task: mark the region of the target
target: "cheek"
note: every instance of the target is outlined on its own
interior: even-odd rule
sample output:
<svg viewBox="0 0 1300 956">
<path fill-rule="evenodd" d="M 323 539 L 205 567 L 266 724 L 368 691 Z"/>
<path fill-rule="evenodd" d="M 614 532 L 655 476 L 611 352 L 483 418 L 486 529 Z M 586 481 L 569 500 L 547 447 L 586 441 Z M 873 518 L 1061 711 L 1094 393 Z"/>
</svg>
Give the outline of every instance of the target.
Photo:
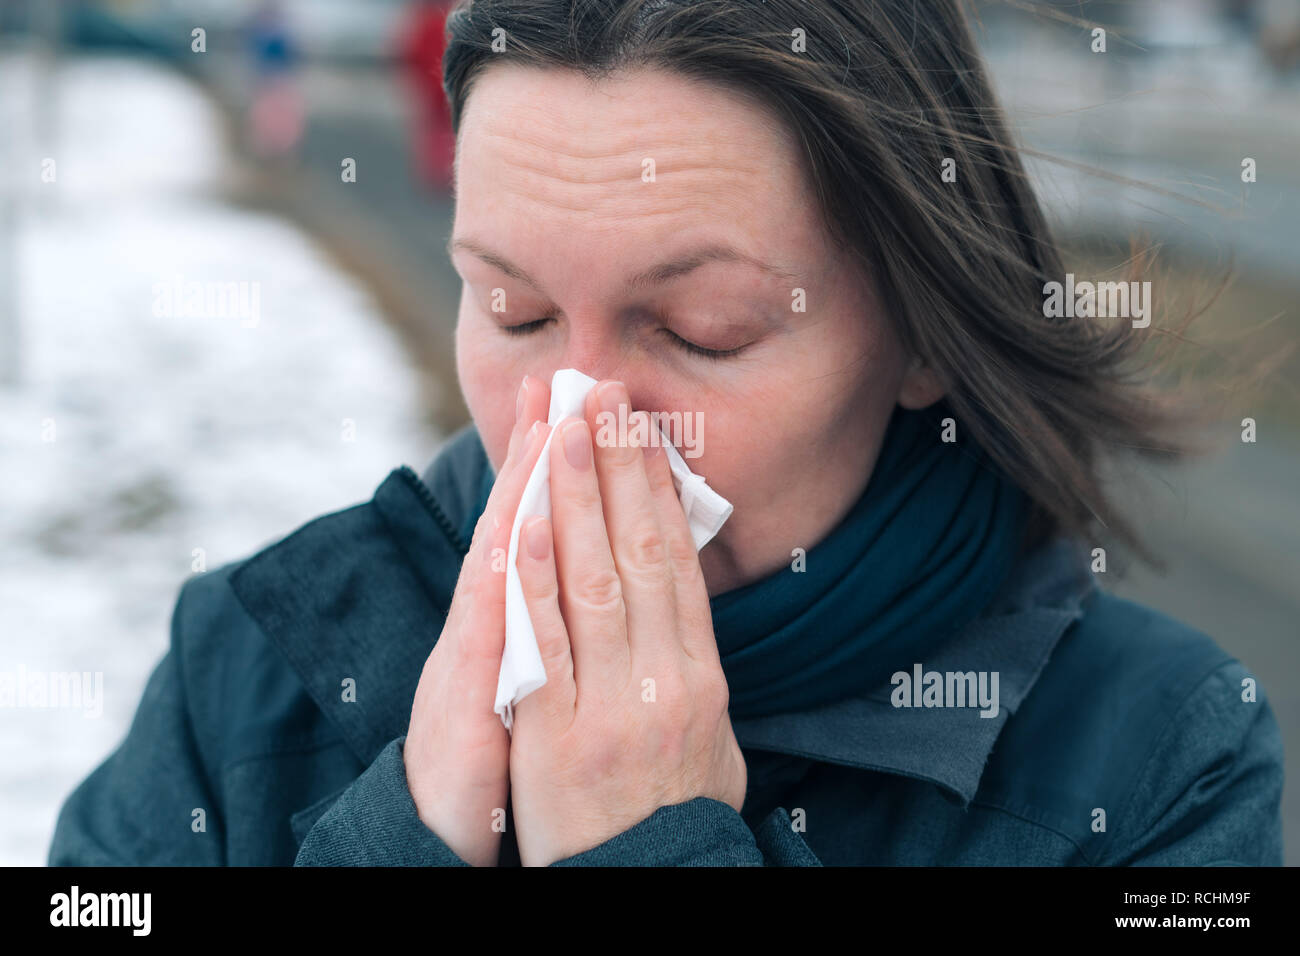
<svg viewBox="0 0 1300 956">
<path fill-rule="evenodd" d="M 783 379 L 780 368 L 756 372 L 752 383 L 742 391 L 735 388 L 701 395 L 699 403 L 682 402 L 668 407 L 700 410 L 695 438 L 700 454 L 694 458 L 683 456 L 691 470 L 703 475 L 713 488 L 739 506 L 751 489 L 766 486 L 772 481 L 779 485 L 783 477 L 772 470 L 789 454 L 787 443 L 801 444 L 801 429 L 808 423 L 799 421 L 792 412 L 785 391 L 777 385 Z"/>
<path fill-rule="evenodd" d="M 713 396 L 707 417 L 702 458 L 688 463 L 737 506 L 736 518 L 722 532 L 738 543 L 758 532 L 769 534 L 776 525 L 796 529 L 818 521 L 856 496 L 867 477 L 895 402 L 900 374 L 898 343 L 884 327 L 834 327 L 827 323 L 825 340 L 804 341 L 783 353 L 783 365 L 757 372 L 753 385 L 740 392 Z"/>
</svg>

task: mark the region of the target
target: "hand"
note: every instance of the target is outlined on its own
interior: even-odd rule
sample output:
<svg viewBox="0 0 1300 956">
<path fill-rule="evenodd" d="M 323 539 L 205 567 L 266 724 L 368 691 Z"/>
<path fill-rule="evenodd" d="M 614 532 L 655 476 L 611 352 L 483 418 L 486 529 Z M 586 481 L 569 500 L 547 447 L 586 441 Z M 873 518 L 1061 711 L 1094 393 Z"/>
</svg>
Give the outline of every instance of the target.
<svg viewBox="0 0 1300 956">
<path fill-rule="evenodd" d="M 593 447 L 597 412 L 628 404 L 628 393 L 621 383 L 601 383 L 588 399 L 584 418 L 559 422 L 551 450 L 551 503 L 556 525 L 537 515 L 523 524 L 517 564 L 548 681 L 516 706 L 509 770 L 516 833 L 523 865 L 546 865 L 594 847 L 647 818 L 660 808 L 706 795 L 741 810 L 746 789 L 746 766 L 727 715 L 728 691 L 717 650 L 704 577 L 663 449 L 658 447 Z"/>
<path fill-rule="evenodd" d="M 461 568 L 444 628 L 424 667 L 416 692 L 404 749 L 407 782 L 421 820 L 461 858 L 474 865 L 497 865 L 501 834 L 493 825 L 495 813 L 504 813 L 508 794 L 509 735 L 493 709 L 504 644 L 505 622 L 505 561 L 514 517 L 525 484 L 548 435 L 549 385 L 526 376 L 517 401 L 517 416 L 508 451 Z"/>
</svg>

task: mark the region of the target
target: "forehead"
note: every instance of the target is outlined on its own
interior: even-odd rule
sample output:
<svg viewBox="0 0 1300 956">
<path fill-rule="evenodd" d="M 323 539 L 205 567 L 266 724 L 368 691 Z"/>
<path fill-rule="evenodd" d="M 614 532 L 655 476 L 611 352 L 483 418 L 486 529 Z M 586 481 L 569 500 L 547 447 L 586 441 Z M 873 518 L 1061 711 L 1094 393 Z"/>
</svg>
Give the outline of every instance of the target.
<svg viewBox="0 0 1300 956">
<path fill-rule="evenodd" d="M 725 223 L 742 234 L 763 235 L 779 227 L 791 241 L 812 239 L 812 202 L 792 136 L 765 107 L 729 88 L 658 70 L 636 70 L 593 81 L 574 70 L 502 65 L 490 67 L 478 77 L 467 100 L 458 145 L 457 216 L 478 220 L 507 216 L 524 229 L 531 214 L 540 222 L 582 227 L 594 233 L 637 228 L 653 242 L 682 231 Z"/>
</svg>

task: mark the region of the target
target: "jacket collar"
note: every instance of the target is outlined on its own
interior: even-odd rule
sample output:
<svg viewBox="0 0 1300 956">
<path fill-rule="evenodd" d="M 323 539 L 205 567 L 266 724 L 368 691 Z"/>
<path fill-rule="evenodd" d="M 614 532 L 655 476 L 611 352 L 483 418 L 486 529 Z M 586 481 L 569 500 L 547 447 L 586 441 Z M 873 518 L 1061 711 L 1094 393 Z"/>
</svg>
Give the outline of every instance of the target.
<svg viewBox="0 0 1300 956">
<path fill-rule="evenodd" d="M 407 732 L 411 704 L 423 665 L 438 636 L 475 523 L 494 476 L 473 425 L 454 435 L 421 478 L 405 466 L 390 473 L 369 503 L 319 518 L 241 564 L 231 575 L 231 587 L 244 607 L 295 670 L 312 697 L 359 759 L 368 766 L 389 741 Z M 1079 543 L 1058 537 L 1027 554 L 980 617 L 956 633 L 922 665 L 924 671 L 998 671 L 1000 706 L 995 717 L 980 717 L 978 708 L 899 708 L 891 704 L 891 683 L 821 708 L 732 722 L 741 748 L 766 750 L 931 781 L 965 806 L 974 797 L 988 757 L 1001 730 L 1035 684 L 1051 652 L 1096 586 Z M 341 681 L 355 678 L 356 700 L 342 701 Z"/>
<path fill-rule="evenodd" d="M 1078 543 L 1060 536 L 1023 556 L 1003 589 L 978 618 L 956 632 L 934 653 L 914 663 L 925 673 L 998 672 L 998 713 L 983 718 L 978 707 L 896 707 L 891 698 L 897 688 L 891 681 L 856 697 L 807 711 L 732 722 L 740 746 L 791 754 L 853 767 L 903 775 L 936 784 L 964 807 L 974 798 L 988 758 L 1003 728 L 1035 685 L 1053 649 L 1070 625 L 1083 616 L 1083 602 L 1097 587 Z"/>
</svg>

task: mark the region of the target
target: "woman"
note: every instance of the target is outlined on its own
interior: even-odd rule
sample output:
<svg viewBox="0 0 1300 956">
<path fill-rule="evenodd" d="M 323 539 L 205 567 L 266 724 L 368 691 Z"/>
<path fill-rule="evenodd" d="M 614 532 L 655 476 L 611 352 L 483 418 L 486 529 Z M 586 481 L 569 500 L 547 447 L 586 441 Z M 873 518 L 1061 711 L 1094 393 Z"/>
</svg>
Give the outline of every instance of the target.
<svg viewBox="0 0 1300 956">
<path fill-rule="evenodd" d="M 456 217 L 449 249 L 464 282 L 456 335 L 459 376 L 474 422 L 450 441 L 423 477 L 397 469 L 368 503 L 316 520 L 260 554 L 187 583 L 175 610 L 173 638 L 123 746 L 72 795 L 60 818 L 50 862 L 380 864 L 1280 864 L 1281 743 L 1273 714 L 1251 676 L 1207 636 L 1097 588 L 1088 562 L 1100 528 L 1137 545 L 1104 493 L 1098 472 L 1109 451 L 1127 446 L 1168 449 L 1175 407 L 1133 370 L 1146 331 L 1125 322 L 1045 317 L 1044 291 L 1065 272 L 993 103 L 963 18 L 953 4 L 492 0 L 462 4 L 450 19 L 444 77 L 457 136 Z M 600 380 L 581 417 L 557 423 L 550 447 L 552 517 L 525 521 L 517 563 L 548 681 L 518 704 L 511 734 L 492 710 L 505 630 L 503 556 L 524 482 L 545 443 L 551 374 L 572 366 Z M 705 425 L 691 467 L 735 506 L 717 538 L 696 554 L 660 449 L 597 439 L 600 413 L 682 412 Z"/>
</svg>

